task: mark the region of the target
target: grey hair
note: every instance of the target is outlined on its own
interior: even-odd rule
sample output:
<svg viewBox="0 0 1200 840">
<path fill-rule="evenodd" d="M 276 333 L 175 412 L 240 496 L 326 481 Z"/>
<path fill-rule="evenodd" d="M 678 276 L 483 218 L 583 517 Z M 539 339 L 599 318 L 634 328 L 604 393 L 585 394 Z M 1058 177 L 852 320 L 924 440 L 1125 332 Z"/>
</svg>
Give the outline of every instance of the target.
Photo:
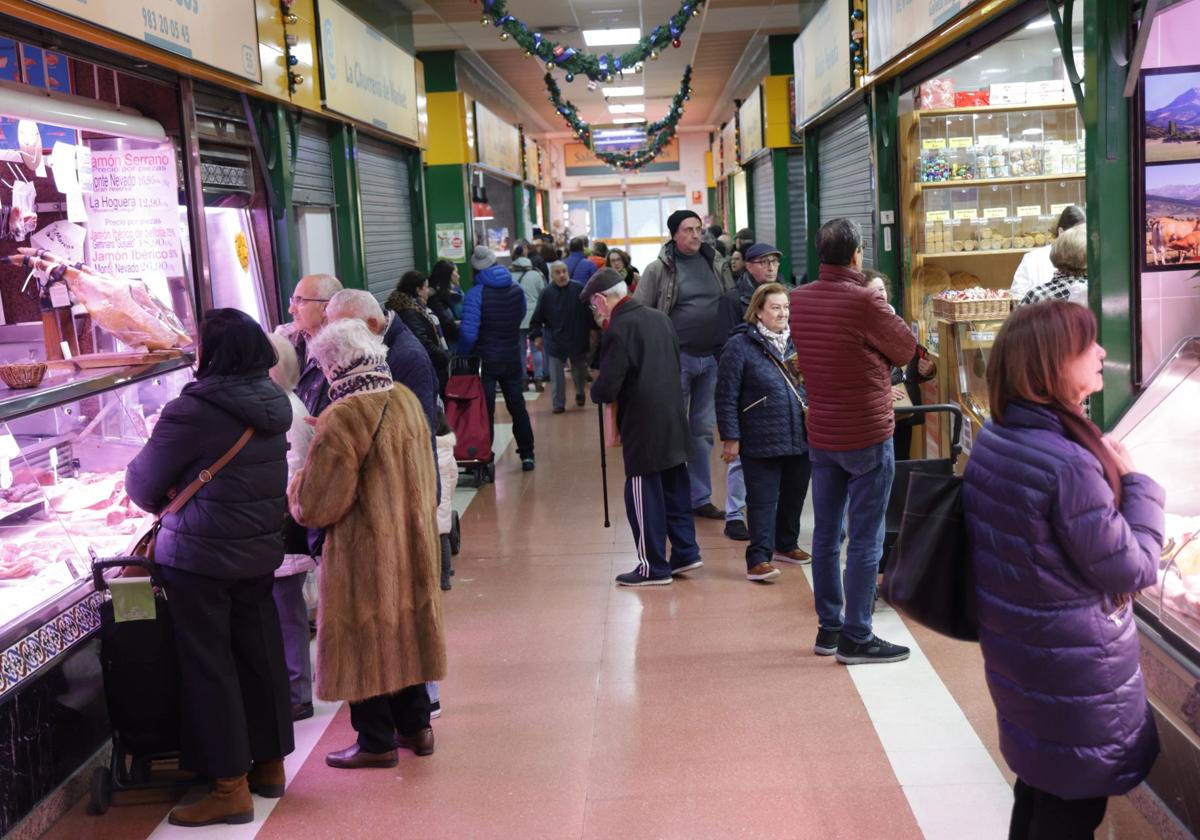
<svg viewBox="0 0 1200 840">
<path fill-rule="evenodd" d="M 335 276 L 325 273 L 318 273 L 320 274 L 307 275 L 300 280 L 311 279 L 316 286 L 315 294 L 321 298 L 330 299 L 335 294 L 343 288 L 342 284 Z"/>
<path fill-rule="evenodd" d="M 381 338 L 370 331 L 366 324 L 356 319 L 348 318 L 328 324 L 309 344 L 308 348 L 322 369 L 328 376 L 329 372 L 351 366 L 354 362 L 366 358 L 386 360 L 386 349 Z"/>
<path fill-rule="evenodd" d="M 353 318 L 365 323 L 371 319 L 375 319 L 386 326 L 387 319 L 382 307 L 374 295 L 367 291 L 358 289 L 344 289 L 331 296 L 327 310 L 327 316 L 330 321 L 335 321 L 348 318 Z"/>
<path fill-rule="evenodd" d="M 547 269 L 552 278 L 555 268 L 560 267 L 568 273 L 568 278 L 570 273 L 565 262 L 561 260 L 555 260 L 549 264 Z"/>
<path fill-rule="evenodd" d="M 620 281 L 602 293 L 607 298 L 615 298 L 620 299 L 625 297 L 629 294 L 628 285 L 625 281 Z"/>
<path fill-rule="evenodd" d="M 1050 259 L 1055 268 L 1068 275 L 1083 277 L 1087 276 L 1087 235 L 1086 224 L 1079 224 L 1063 232 L 1054 242 L 1050 251 Z"/>
<path fill-rule="evenodd" d="M 273 332 L 266 335 L 277 355 L 277 363 L 268 371 L 271 378 L 284 392 L 290 392 L 294 390 L 299 380 L 299 370 L 298 355 L 295 348 L 289 339 L 282 335 Z"/>
</svg>

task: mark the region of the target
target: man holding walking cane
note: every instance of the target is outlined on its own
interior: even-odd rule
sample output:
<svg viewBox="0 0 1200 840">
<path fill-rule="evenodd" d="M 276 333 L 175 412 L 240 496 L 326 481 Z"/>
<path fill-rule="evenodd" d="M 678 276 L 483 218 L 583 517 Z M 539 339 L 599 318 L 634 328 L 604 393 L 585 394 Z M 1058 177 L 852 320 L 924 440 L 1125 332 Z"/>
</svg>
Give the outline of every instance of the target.
<svg viewBox="0 0 1200 840">
<path fill-rule="evenodd" d="M 615 578 L 620 586 L 670 585 L 673 575 L 697 569 L 703 565 L 695 536 L 687 461 L 689 434 L 680 381 L 679 343 L 669 317 L 630 298 L 627 285 L 616 271 L 605 267 L 591 276 L 580 298 L 590 306 L 603 331 L 598 374 L 591 391 L 594 403 L 615 403 L 626 473 L 625 498 L 628 518 L 637 549 L 638 567 Z M 670 561 L 665 551 L 668 537 L 671 545 Z"/>
</svg>

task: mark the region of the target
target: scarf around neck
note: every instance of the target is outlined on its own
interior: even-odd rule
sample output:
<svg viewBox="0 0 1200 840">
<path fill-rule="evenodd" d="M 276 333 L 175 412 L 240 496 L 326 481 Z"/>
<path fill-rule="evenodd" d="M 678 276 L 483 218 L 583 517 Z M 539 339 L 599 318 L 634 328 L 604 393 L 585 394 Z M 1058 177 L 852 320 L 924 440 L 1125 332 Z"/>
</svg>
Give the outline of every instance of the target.
<svg viewBox="0 0 1200 840">
<path fill-rule="evenodd" d="M 760 320 L 756 324 L 758 331 L 767 341 L 769 345 L 776 350 L 781 359 L 786 358 L 786 350 L 790 335 L 790 330 L 786 330 L 778 333 L 771 330 L 764 324 Z"/>
<path fill-rule="evenodd" d="M 332 370 L 330 378 L 329 396 L 332 403 L 347 396 L 389 392 L 393 386 L 393 381 L 385 356 L 380 354 L 361 357 L 353 360 L 345 366 Z"/>
</svg>

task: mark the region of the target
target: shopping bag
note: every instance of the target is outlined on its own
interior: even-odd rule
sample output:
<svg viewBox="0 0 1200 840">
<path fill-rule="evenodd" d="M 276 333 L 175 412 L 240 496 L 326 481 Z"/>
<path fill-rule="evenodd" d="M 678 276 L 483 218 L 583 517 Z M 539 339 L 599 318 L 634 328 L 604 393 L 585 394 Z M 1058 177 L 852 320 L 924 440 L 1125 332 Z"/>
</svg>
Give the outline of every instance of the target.
<svg viewBox="0 0 1200 840">
<path fill-rule="evenodd" d="M 978 641 L 978 631 L 975 588 L 962 503 L 962 478 L 957 476 L 913 471 L 909 476 L 905 507 L 894 551 L 884 576 L 883 594 L 888 603 L 907 617 L 937 632 L 959 640 Z"/>
</svg>

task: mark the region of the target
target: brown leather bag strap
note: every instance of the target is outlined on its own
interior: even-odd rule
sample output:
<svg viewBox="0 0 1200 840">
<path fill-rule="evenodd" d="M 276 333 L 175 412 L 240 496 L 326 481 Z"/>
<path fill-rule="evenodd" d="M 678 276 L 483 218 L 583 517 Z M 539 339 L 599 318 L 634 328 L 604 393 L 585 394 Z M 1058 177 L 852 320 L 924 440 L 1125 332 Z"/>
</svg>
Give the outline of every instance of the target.
<svg viewBox="0 0 1200 840">
<path fill-rule="evenodd" d="M 255 432 L 254 427 L 248 426 L 234 445 L 219 459 L 210 468 L 201 470 L 198 477 L 181 492 L 175 496 L 162 515 L 177 513 L 191 498 L 238 454 L 248 442 Z"/>
</svg>

